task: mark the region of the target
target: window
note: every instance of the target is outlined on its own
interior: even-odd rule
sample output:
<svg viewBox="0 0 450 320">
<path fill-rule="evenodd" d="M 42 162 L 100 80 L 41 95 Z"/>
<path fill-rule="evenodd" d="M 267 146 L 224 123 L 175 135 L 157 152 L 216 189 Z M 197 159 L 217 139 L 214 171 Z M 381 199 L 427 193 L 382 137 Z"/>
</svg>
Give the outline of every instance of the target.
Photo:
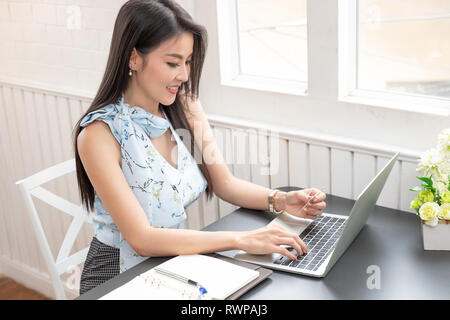
<svg viewBox="0 0 450 320">
<path fill-rule="evenodd" d="M 298 95 L 314 99 L 366 105 L 447 117 L 450 113 L 450 6 L 450 1 L 442 0 L 354 0 L 330 1 L 282 0 L 216 0 L 217 7 L 221 85 Z"/>
<path fill-rule="evenodd" d="M 358 88 L 379 91 L 384 91 L 433 97 L 450 98 L 450 43 L 449 39 L 450 29 L 450 1 L 434 0 L 359 0 L 358 5 L 359 16 L 358 23 L 357 84 Z"/>
<path fill-rule="evenodd" d="M 305 95 L 307 87 L 308 70 L 307 65 L 307 43 L 306 0 L 217 0 L 218 27 L 220 58 L 221 82 L 224 85 L 267 91 Z"/>
<path fill-rule="evenodd" d="M 306 0 L 237 0 L 240 72 L 241 74 L 264 77 L 275 79 L 292 80 L 306 83 L 307 79 L 307 35 L 306 12 Z"/>
</svg>

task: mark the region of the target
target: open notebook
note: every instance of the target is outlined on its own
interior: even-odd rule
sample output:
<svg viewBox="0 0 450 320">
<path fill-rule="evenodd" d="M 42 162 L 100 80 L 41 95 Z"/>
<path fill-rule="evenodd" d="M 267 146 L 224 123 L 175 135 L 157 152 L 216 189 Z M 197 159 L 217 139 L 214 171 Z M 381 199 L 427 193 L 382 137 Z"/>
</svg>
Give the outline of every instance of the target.
<svg viewBox="0 0 450 320">
<path fill-rule="evenodd" d="M 202 298 L 211 299 L 225 299 L 255 279 L 261 274 L 257 271 L 216 258 L 204 255 L 182 255 L 171 259 L 159 265 L 158 268 L 166 270 L 179 275 L 196 281 L 206 288 L 209 293 Z M 172 278 L 155 271 L 155 268 L 141 274 L 122 286 L 100 298 L 100 300 L 125 300 L 129 299 L 138 300 L 194 300 L 199 298 L 199 289 L 194 286 Z"/>
</svg>

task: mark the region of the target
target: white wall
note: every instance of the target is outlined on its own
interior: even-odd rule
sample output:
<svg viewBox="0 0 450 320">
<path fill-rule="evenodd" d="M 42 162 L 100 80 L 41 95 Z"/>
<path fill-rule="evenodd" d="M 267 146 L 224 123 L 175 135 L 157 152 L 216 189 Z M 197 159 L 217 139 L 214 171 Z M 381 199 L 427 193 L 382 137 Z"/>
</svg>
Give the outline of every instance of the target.
<svg viewBox="0 0 450 320">
<path fill-rule="evenodd" d="M 119 7 L 124 1 L 120 0 L 92 0 L 59 1 L 31 0 L 26 1 L 0 0 L 0 74 L 1 80 L 24 83 L 35 86 L 84 93 L 93 92 L 98 87 L 106 62 L 114 19 Z M 79 29 L 75 27 L 78 19 L 81 24 Z M 76 8 L 80 9 L 81 16 L 77 14 Z M 76 28 L 68 29 L 68 24 Z"/>
<path fill-rule="evenodd" d="M 0 81 L 11 82 L 93 97 L 100 83 L 106 63 L 115 19 L 119 9 L 127 1 L 123 0 L 0 0 Z M 188 0 L 177 1 L 189 11 L 193 10 L 192 1 Z"/>
</svg>

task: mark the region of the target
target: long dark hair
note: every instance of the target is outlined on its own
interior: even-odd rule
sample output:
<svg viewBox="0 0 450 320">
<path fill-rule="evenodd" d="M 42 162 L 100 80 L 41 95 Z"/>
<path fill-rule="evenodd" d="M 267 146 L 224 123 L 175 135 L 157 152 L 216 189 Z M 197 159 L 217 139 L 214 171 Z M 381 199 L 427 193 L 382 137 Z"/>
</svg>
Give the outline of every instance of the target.
<svg viewBox="0 0 450 320">
<path fill-rule="evenodd" d="M 88 211 L 94 211 L 94 189 L 88 177 L 80 159 L 77 146 L 77 139 L 81 129 L 80 124 L 82 119 L 89 113 L 112 103 L 116 103 L 129 84 L 129 59 L 134 47 L 146 62 L 145 56 L 163 42 L 186 31 L 192 33 L 194 40 L 194 45 L 189 80 L 183 83 L 174 103 L 169 106 L 159 105 L 160 112 L 164 111 L 175 129 L 181 128 L 189 130 L 191 137 L 191 145 L 187 146 L 193 156 L 197 146 L 186 116 L 185 111 L 189 112 L 187 103 L 187 99 L 193 99 L 198 98 L 200 78 L 204 62 L 207 44 L 207 33 L 204 27 L 195 23 L 190 16 L 179 4 L 171 0 L 130 0 L 121 7 L 115 22 L 108 59 L 104 75 L 96 95 L 88 109 L 76 124 L 73 133 L 73 138 L 78 186 L 82 202 Z M 211 178 L 204 161 L 201 161 L 198 165 L 208 183 L 206 191 L 208 200 L 212 198 L 213 192 Z"/>
</svg>

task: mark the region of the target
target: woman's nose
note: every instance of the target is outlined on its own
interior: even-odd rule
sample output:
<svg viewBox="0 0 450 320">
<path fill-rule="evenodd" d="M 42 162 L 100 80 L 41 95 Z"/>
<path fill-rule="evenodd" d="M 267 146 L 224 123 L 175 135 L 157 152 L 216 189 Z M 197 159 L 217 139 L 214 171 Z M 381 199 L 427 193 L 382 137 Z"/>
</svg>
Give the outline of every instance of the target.
<svg viewBox="0 0 450 320">
<path fill-rule="evenodd" d="M 178 79 L 184 82 L 186 82 L 188 80 L 189 76 L 189 68 L 187 66 L 183 66 L 179 74 L 178 75 Z"/>
</svg>

